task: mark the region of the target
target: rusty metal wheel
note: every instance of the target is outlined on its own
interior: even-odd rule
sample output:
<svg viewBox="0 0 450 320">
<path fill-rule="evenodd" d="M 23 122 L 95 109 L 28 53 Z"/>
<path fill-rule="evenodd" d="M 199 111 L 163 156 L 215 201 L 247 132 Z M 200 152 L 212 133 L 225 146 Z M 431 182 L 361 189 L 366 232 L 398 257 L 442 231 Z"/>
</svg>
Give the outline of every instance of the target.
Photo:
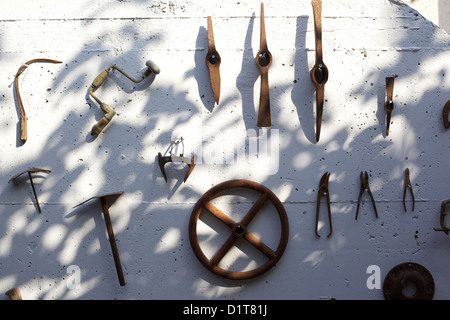
<svg viewBox="0 0 450 320">
<path fill-rule="evenodd" d="M 387 275 L 383 283 L 383 293 L 386 300 L 430 300 L 434 297 L 435 286 L 433 278 L 430 272 L 424 267 L 416 263 L 407 262 L 398 265 L 391 269 Z M 412 294 L 405 294 L 404 290 L 408 285 L 412 285 L 415 290 Z"/>
<path fill-rule="evenodd" d="M 246 180 L 230 180 L 217 185 L 206 192 L 199 200 L 192 211 L 189 223 L 189 237 L 192 248 L 196 256 L 207 269 L 216 274 L 228 279 L 240 280 L 253 278 L 267 271 L 275 265 L 281 257 L 284 252 L 287 245 L 289 233 L 288 218 L 283 205 L 274 193 L 266 187 L 258 183 Z M 199 244 L 197 230 L 197 224 L 200 215 L 203 210 L 211 214 L 227 226 L 231 232 L 226 241 L 210 259 L 206 257 Z M 222 194 L 228 189 L 244 188 L 254 190 L 261 194 L 250 209 L 240 221 L 236 222 L 211 203 L 212 200 Z M 281 233 L 278 246 L 276 250 L 272 249 L 251 233 L 248 230 L 248 226 L 266 202 L 270 202 L 275 208 L 278 214 L 281 225 Z M 219 267 L 219 263 L 233 246 L 238 239 L 244 239 L 267 257 L 267 261 L 263 264 L 254 269 L 246 271 L 231 271 Z"/>
</svg>

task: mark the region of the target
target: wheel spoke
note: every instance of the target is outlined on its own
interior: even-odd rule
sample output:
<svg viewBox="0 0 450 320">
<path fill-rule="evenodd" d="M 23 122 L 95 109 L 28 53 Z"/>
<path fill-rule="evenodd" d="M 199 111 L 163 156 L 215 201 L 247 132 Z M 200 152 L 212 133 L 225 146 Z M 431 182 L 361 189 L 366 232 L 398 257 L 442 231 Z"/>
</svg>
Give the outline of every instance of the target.
<svg viewBox="0 0 450 320">
<path fill-rule="evenodd" d="M 222 259 L 231 248 L 234 244 L 238 237 L 233 233 L 228 237 L 226 241 L 214 256 L 209 262 L 211 266 L 217 266 L 220 262 Z"/>
<path fill-rule="evenodd" d="M 236 222 L 231 219 L 230 217 L 225 214 L 210 202 L 206 202 L 203 206 L 204 208 L 216 217 L 231 229 L 236 225 Z"/>
<path fill-rule="evenodd" d="M 265 193 L 263 193 L 254 204 L 245 216 L 240 223 L 242 225 L 245 227 L 249 226 L 248 225 L 252 220 L 264 204 L 267 200 L 268 199 L 268 195 Z"/>
<path fill-rule="evenodd" d="M 243 238 L 245 239 L 251 244 L 265 255 L 270 259 L 274 259 L 277 257 L 276 252 L 266 245 L 252 234 L 248 232 L 244 234 Z"/>
</svg>

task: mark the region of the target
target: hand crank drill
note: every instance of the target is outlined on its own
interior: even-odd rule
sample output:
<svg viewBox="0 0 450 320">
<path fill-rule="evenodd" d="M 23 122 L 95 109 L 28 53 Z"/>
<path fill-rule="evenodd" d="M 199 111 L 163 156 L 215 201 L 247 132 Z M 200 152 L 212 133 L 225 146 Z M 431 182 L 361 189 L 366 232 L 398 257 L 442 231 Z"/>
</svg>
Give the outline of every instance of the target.
<svg viewBox="0 0 450 320">
<path fill-rule="evenodd" d="M 98 135 L 106 126 L 111 120 L 116 113 L 115 110 L 105 103 L 100 100 L 94 93 L 106 80 L 111 70 L 116 70 L 123 74 L 128 79 L 135 83 L 140 83 L 145 79 L 151 74 L 160 74 L 160 69 L 153 61 L 149 60 L 146 63 L 147 69 L 139 79 L 135 79 L 129 75 L 120 68 L 115 65 L 113 65 L 102 71 L 94 80 L 90 87 L 89 92 L 90 96 L 99 104 L 101 109 L 105 112 L 105 116 L 102 118 L 92 127 L 91 132 L 92 135 Z"/>
<path fill-rule="evenodd" d="M 103 213 L 104 214 L 105 222 L 110 243 L 114 259 L 115 265 L 121 287 L 126 285 L 122 269 L 118 251 L 113 230 L 110 216 L 107 201 L 106 203 L 106 198 L 112 196 L 120 196 L 124 192 L 117 192 L 115 193 L 106 194 L 94 197 L 93 197 L 79 204 L 74 207 L 75 208 L 91 200 L 96 198 L 100 199 Z"/>
</svg>

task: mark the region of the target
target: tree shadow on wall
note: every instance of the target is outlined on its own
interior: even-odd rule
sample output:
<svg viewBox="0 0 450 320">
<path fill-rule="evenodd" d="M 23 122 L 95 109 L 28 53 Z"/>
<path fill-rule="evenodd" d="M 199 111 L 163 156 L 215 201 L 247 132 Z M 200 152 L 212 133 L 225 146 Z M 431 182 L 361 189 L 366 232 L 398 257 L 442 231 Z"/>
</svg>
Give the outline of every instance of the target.
<svg viewBox="0 0 450 320">
<path fill-rule="evenodd" d="M 64 89 L 63 94 L 76 94 L 79 98 L 76 109 L 62 97 L 56 101 L 57 111 L 65 113 L 64 122 L 51 132 L 54 139 L 43 144 L 36 153 L 46 156 L 38 160 L 53 172 L 38 187 L 43 209 L 42 215 L 36 214 L 34 204 L 22 197 L 31 194 L 27 184 L 17 189 L 9 185 L 0 192 L 0 199 L 4 199 L 0 214 L 3 222 L 0 226 L 2 249 L 1 278 L 5 286 L 24 288 L 40 299 L 94 299 L 100 297 L 107 299 L 185 298 L 200 297 L 221 298 L 245 290 L 256 292 L 259 288 L 260 278 L 237 284 L 208 273 L 193 256 L 187 238 L 188 214 L 208 183 L 193 176 L 193 183 L 176 189 L 177 199 L 184 201 L 175 209 L 167 204 L 167 186 L 155 161 L 158 145 L 166 146 L 170 140 L 173 128 L 184 124 L 188 117 L 197 117 L 201 112 L 181 113 L 179 108 L 196 110 L 197 106 L 175 85 L 158 85 L 158 76 L 149 88 L 144 84 L 137 91 L 116 77 L 105 89 L 121 88 L 111 99 L 123 114 L 114 119 L 107 131 L 86 145 L 91 126 L 103 115 L 97 105 L 87 108 L 85 89 L 98 73 L 90 66 L 100 61 L 91 54 L 82 50 L 55 79 L 55 87 Z M 303 50 L 308 26 L 306 17 L 297 17 L 294 61 L 296 85 L 290 79 L 279 85 L 278 95 L 291 91 L 291 100 L 297 108 L 303 132 L 309 142 L 297 138 L 299 131 L 279 125 L 283 139 L 280 145 L 280 163 L 286 164 L 277 174 L 262 179 L 261 183 L 284 192 L 285 204 L 293 204 L 303 209 L 314 206 L 319 178 L 324 171 L 330 171 L 336 179 L 333 183 L 332 210 L 342 202 L 353 204 L 337 218 L 353 220 L 354 204 L 359 188 L 359 170 L 370 170 L 371 160 L 380 159 L 386 163 L 386 172 L 371 172 L 373 178 L 378 178 L 379 186 L 374 192 L 375 199 L 382 199 L 385 194 L 399 194 L 392 177 L 403 171 L 404 150 L 389 141 L 379 142 L 378 138 L 383 130 L 382 111 L 377 112 L 375 124 L 363 121 L 353 130 L 343 127 L 336 129 L 330 137 L 314 145 L 314 124 L 311 99 L 314 90 L 310 83 L 306 50 Z M 119 250 L 128 286 L 124 288 L 119 287 L 103 222 L 99 215 L 91 219 L 88 214 L 74 215 L 72 207 L 90 196 L 124 189 L 124 194 L 111 210 Z M 235 83 L 242 97 L 242 112 L 246 129 L 255 128 L 256 120 L 253 89 L 258 76 L 251 45 L 254 20 L 254 14 L 249 20 L 244 44 L 241 71 Z M 450 94 L 449 90 L 438 85 L 423 93 L 417 94 L 417 101 L 411 111 L 426 117 L 426 128 L 435 127 L 429 132 L 424 129 L 419 116 L 407 121 L 414 130 L 410 135 L 419 136 L 423 141 L 445 132 L 437 123 L 442 105 L 428 105 L 437 93 L 444 102 Z M 368 88 L 362 80 L 352 91 L 360 99 L 347 107 L 360 107 L 376 99 L 378 106 L 373 106 L 377 111 L 384 94 L 384 78 L 386 74 L 399 73 L 398 68 L 387 66 L 367 73 L 368 79 L 377 85 Z M 98 63 L 99 70 L 111 63 L 121 62 L 144 63 L 141 52 L 163 44 L 155 40 L 135 45 L 142 50 L 131 50 L 114 57 L 107 55 L 110 49 L 98 42 L 108 61 L 105 65 Z M 287 251 L 277 267 L 284 268 L 289 257 L 298 247 L 302 234 L 312 234 L 314 214 L 309 212 L 304 217 L 305 223 L 293 229 Z M 431 192 L 420 186 L 430 172 L 419 166 L 425 162 L 419 155 L 409 156 L 409 163 L 417 166 L 414 177 L 419 185 L 415 192 L 427 200 Z M 432 58 L 432 53 L 424 51 L 417 53 L 407 51 L 399 53 L 399 65 L 402 58 L 412 59 L 409 74 L 420 77 L 422 70 L 418 62 Z M 80 265 L 83 287 L 77 292 L 65 286 L 72 276 L 67 273 L 68 265 Z M 136 100 L 144 119 L 127 120 L 123 107 L 130 98 Z M 204 31 L 201 27 L 198 33 L 194 61 L 196 65 L 203 65 L 204 46 L 202 35 Z M 18 163 L 11 172 L 5 168 L 1 171 L 7 179 L 22 168 L 37 166 L 36 157 Z M 200 77 L 204 70 L 190 70 L 196 77 L 200 97 L 203 86 L 207 90 L 207 77 Z M 405 139 L 403 144 L 416 151 L 419 141 Z M 222 113 L 208 113 L 209 119 L 221 124 Z M 405 31 L 405 38 L 391 46 L 409 46 L 410 39 Z M 430 173 L 436 180 L 444 169 L 442 164 Z M 339 120 L 339 108 L 324 110 Z M 280 270 L 276 270 L 266 280 L 267 284 L 278 285 L 272 281 Z M 430 48 L 438 45 L 430 34 L 426 43 Z M 444 66 L 432 76 L 444 78 Z M 87 213 L 99 209 L 91 205 L 82 210 Z M 440 150 L 440 157 L 448 159 L 448 150 Z M 139 29 L 127 28 L 127 34 L 139 33 Z M 436 146 L 431 143 L 425 149 L 431 153 Z M 77 78 L 68 77 L 75 69 L 79 74 Z M 167 104 L 168 97 L 181 105 Z M 217 127 L 218 133 L 226 128 L 226 123 Z M 311 251 L 319 245 L 312 238 Z M 168 288 L 163 292 L 152 290 L 161 287 Z M 354 233 L 360 235 L 368 230 L 361 229 Z M 444 190 L 435 197 L 444 197 Z M 306 262 L 299 257 L 301 267 Z M 350 166 L 356 173 L 346 171 Z M 155 108 L 162 105 L 168 109 Z"/>
</svg>

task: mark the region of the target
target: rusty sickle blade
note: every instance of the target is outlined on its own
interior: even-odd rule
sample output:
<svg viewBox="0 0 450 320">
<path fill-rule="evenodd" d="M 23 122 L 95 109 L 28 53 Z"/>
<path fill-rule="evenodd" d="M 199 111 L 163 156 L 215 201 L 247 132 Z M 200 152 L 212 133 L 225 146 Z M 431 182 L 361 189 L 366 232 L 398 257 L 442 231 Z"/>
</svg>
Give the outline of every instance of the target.
<svg viewBox="0 0 450 320">
<path fill-rule="evenodd" d="M 207 66 L 209 70 L 210 81 L 213 94 L 215 100 L 218 105 L 220 96 L 220 68 L 221 58 L 215 47 L 215 44 L 213 30 L 212 20 L 209 15 L 207 18 L 208 42 L 208 52 L 205 61 Z"/>
<path fill-rule="evenodd" d="M 28 61 L 19 68 L 15 76 L 14 86 L 15 92 L 16 97 L 20 112 L 21 116 L 20 121 L 20 140 L 26 142 L 28 137 L 27 134 L 27 119 L 26 114 L 20 94 L 18 78 L 26 68 L 30 65 L 34 63 L 51 63 L 58 64 L 63 62 L 51 59 L 39 58 L 37 59 L 33 59 Z"/>
</svg>

